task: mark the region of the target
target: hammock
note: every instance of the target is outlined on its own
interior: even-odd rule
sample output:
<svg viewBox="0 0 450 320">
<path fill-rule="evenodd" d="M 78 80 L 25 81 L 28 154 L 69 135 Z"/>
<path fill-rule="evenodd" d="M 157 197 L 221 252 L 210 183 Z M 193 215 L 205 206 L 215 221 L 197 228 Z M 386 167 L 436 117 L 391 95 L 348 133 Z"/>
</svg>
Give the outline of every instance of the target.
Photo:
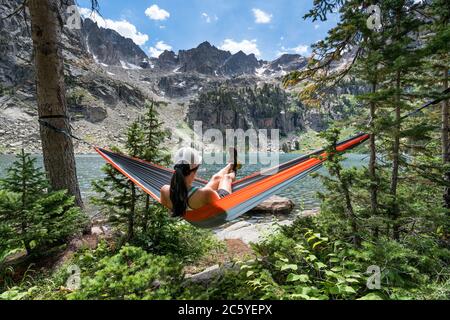
<svg viewBox="0 0 450 320">
<path fill-rule="evenodd" d="M 304 177 L 308 174 L 319 169 L 327 159 L 327 153 L 322 149 L 308 155 L 303 156 L 265 171 L 256 173 L 233 183 L 233 193 L 224 198 L 195 211 L 186 212 L 183 218 L 195 226 L 202 228 L 212 228 L 222 225 L 239 217 L 249 211 L 268 198 Z M 174 171 L 142 160 L 115 153 L 101 148 L 95 148 L 98 153 L 111 165 L 157 201 L 160 202 L 160 190 L 165 185 L 169 185 Z M 369 135 L 362 133 L 338 144 L 336 150 L 340 152 L 348 151 L 358 146 L 369 139 Z M 192 184 L 197 187 L 204 187 L 208 182 L 202 179 L 198 179 Z"/>
</svg>

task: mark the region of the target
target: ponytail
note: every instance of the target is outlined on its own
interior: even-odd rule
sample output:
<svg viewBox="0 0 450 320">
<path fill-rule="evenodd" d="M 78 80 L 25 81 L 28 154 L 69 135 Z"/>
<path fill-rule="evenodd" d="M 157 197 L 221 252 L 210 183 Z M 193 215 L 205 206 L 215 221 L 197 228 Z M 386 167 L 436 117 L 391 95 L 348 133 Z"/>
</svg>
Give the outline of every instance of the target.
<svg viewBox="0 0 450 320">
<path fill-rule="evenodd" d="M 185 164 L 175 166 L 175 172 L 172 178 L 171 182 L 170 193 L 170 197 L 173 207 L 173 217 L 179 217 L 183 216 L 187 209 L 188 205 L 188 192 L 185 180 L 185 178 L 192 172 L 189 165 Z"/>
</svg>

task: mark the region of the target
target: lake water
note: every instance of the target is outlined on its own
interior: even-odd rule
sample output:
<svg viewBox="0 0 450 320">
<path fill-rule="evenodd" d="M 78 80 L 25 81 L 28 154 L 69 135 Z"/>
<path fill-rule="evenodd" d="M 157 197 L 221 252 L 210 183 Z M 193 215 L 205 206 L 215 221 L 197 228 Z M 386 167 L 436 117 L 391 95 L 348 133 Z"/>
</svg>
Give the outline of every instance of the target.
<svg viewBox="0 0 450 320">
<path fill-rule="evenodd" d="M 320 205 L 316 195 L 318 191 L 324 190 L 322 184 L 319 178 L 313 178 L 309 176 L 299 182 L 279 193 L 278 195 L 290 198 L 296 203 L 296 210 L 302 209 L 307 210 L 316 208 Z M 77 170 L 82 196 L 87 199 L 94 194 L 91 188 L 91 181 L 102 177 L 101 167 L 105 164 L 104 160 L 98 155 L 80 155 L 76 157 L 77 166 Z M 345 166 L 361 166 L 367 164 L 367 156 L 359 154 L 346 154 Z M 11 155 L 0 155 L 0 177 L 3 177 L 7 168 L 13 163 L 15 157 Z M 218 166 L 210 166 L 204 166 L 200 169 L 199 174 L 202 178 L 207 179 L 221 168 Z M 245 165 L 240 172 L 239 177 L 244 177 L 260 169 L 261 165 Z M 280 161 L 282 163 L 291 160 L 299 156 L 294 154 L 280 154 Z M 42 156 L 36 156 L 38 166 L 42 167 Z M 326 169 L 322 169 L 318 172 L 326 173 Z"/>
</svg>

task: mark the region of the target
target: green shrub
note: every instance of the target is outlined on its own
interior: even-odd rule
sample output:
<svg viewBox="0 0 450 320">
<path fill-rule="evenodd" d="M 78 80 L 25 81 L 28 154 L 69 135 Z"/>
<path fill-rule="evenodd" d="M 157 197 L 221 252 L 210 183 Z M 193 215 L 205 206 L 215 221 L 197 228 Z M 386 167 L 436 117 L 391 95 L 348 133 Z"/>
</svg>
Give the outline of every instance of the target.
<svg viewBox="0 0 450 320">
<path fill-rule="evenodd" d="M 146 252 L 142 249 L 130 246 L 124 246 L 117 252 L 105 242 L 101 242 L 96 250 L 86 249 L 75 254 L 73 258 L 54 271 L 49 270 L 37 272 L 30 270 L 26 280 L 19 283 L 0 294 L 0 300 L 98 300 L 173 299 L 180 295 L 183 276 L 181 263 L 169 257 L 157 256 Z M 69 288 L 70 269 L 74 266 L 79 270 L 80 288 Z"/>
<path fill-rule="evenodd" d="M 124 246 L 118 253 L 110 257 L 106 257 L 100 260 L 95 262 L 95 274 L 86 276 L 82 272 L 81 279 L 81 289 L 66 296 L 69 299 L 80 299 L 84 300 L 89 299 L 111 300 L 123 299 L 127 300 L 146 299 L 172 299 L 177 289 L 177 284 L 181 283 L 181 264 L 175 262 L 167 257 L 150 254 L 139 248 L 127 246 Z"/>
<path fill-rule="evenodd" d="M 449 250 L 440 246 L 438 242 L 431 237 L 428 239 L 406 238 L 404 243 L 386 239 L 376 243 L 362 242 L 361 248 L 356 248 L 349 243 L 337 240 L 332 241 L 309 228 L 315 227 L 315 218 L 296 220 L 292 226 L 285 227 L 262 243 L 253 246 L 256 254 L 256 260 L 242 264 L 239 272 L 230 271 L 207 287 L 199 286 L 192 286 L 184 292 L 185 298 L 208 299 L 281 299 L 293 300 L 330 299 L 449 299 Z M 366 272 L 370 266 L 380 266 L 380 290 L 370 290 L 367 286 L 368 278 L 371 274 Z"/>
<path fill-rule="evenodd" d="M 193 262 L 197 260 L 213 249 L 220 246 L 219 241 L 213 237 L 212 232 L 199 229 L 180 219 L 175 219 L 170 216 L 166 209 L 158 205 L 150 208 L 151 216 L 149 217 L 146 229 L 138 232 L 135 239 L 132 244 L 140 247 L 154 254 L 161 255 L 169 255 L 187 262 Z"/>
<path fill-rule="evenodd" d="M 239 272 L 228 272 L 205 290 L 194 288 L 189 292 L 191 296 L 195 296 L 196 291 L 199 298 L 218 299 L 267 299 L 296 300 L 331 299 L 380 298 L 380 295 L 369 291 L 366 287 L 366 277 L 360 265 L 347 258 L 349 254 L 348 245 L 340 242 L 330 243 L 328 239 L 310 230 L 305 230 L 293 239 L 282 232 L 277 233 L 262 243 L 253 247 L 257 256 L 256 260 L 242 264 Z"/>
</svg>

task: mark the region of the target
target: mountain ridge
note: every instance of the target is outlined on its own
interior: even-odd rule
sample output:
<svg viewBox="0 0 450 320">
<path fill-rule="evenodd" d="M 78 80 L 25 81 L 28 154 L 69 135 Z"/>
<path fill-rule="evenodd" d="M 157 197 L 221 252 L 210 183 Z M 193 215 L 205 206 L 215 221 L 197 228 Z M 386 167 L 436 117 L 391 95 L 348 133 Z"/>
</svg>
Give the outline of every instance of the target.
<svg viewBox="0 0 450 320">
<path fill-rule="evenodd" d="M 113 30 L 100 27 L 92 19 L 86 18 L 83 23 L 83 35 L 90 52 L 94 57 L 97 63 L 115 66 L 123 66 L 124 62 L 145 69 L 157 67 L 160 71 L 175 71 L 188 73 L 193 72 L 214 76 L 224 76 L 233 77 L 243 75 L 254 75 L 257 69 L 266 66 L 265 74 L 270 76 L 270 72 L 276 73 L 282 70 L 292 70 L 294 66 L 305 66 L 306 58 L 297 54 L 284 54 L 272 61 L 258 60 L 254 54 L 246 54 L 241 50 L 233 54 L 229 51 L 219 49 L 208 41 L 201 42 L 197 47 L 176 52 L 167 50 L 163 51 L 159 57 L 151 58 L 136 44 L 130 39 L 122 36 Z"/>
<path fill-rule="evenodd" d="M 286 54 L 273 61 L 258 60 L 256 56 L 241 51 L 234 54 L 220 49 L 205 41 L 194 48 L 177 52 L 165 51 L 157 58 L 149 58 L 145 52 L 130 39 L 125 38 L 113 30 L 101 28 L 96 24 L 85 20 L 81 30 L 64 28 L 62 35 L 62 50 L 65 68 L 66 96 L 72 125 L 77 135 L 103 146 L 123 146 L 125 141 L 123 133 L 130 122 L 138 118 L 144 109 L 145 102 L 151 100 L 162 102 L 158 107 L 159 116 L 165 127 L 172 134 L 167 146 L 174 146 L 184 137 L 192 133 L 189 124 L 196 120 L 225 129 L 237 123 L 229 119 L 245 119 L 245 128 L 277 127 L 287 136 L 297 129 L 323 127 L 330 116 L 339 117 L 330 104 L 319 110 L 304 108 L 295 95 L 282 88 L 280 78 L 290 71 L 300 69 L 306 65 L 307 59 L 299 55 Z M 28 32 L 30 23 L 20 14 L 9 20 L 0 20 L 0 41 L 9 45 L 0 45 L 0 152 L 16 152 L 23 148 L 32 153 L 40 153 L 39 126 L 37 120 L 37 108 L 32 55 L 32 42 Z M 20 4 L 22 0 L 0 0 L 0 9 L 10 13 Z M 91 149 L 86 145 L 75 143 L 77 153 L 91 153 Z M 222 116 L 211 122 L 206 116 L 223 109 Z M 67 0 L 66 5 L 74 5 L 74 0 Z M 259 90 L 268 84 L 269 89 Z M 252 111 L 258 103 L 258 111 Z"/>
</svg>

